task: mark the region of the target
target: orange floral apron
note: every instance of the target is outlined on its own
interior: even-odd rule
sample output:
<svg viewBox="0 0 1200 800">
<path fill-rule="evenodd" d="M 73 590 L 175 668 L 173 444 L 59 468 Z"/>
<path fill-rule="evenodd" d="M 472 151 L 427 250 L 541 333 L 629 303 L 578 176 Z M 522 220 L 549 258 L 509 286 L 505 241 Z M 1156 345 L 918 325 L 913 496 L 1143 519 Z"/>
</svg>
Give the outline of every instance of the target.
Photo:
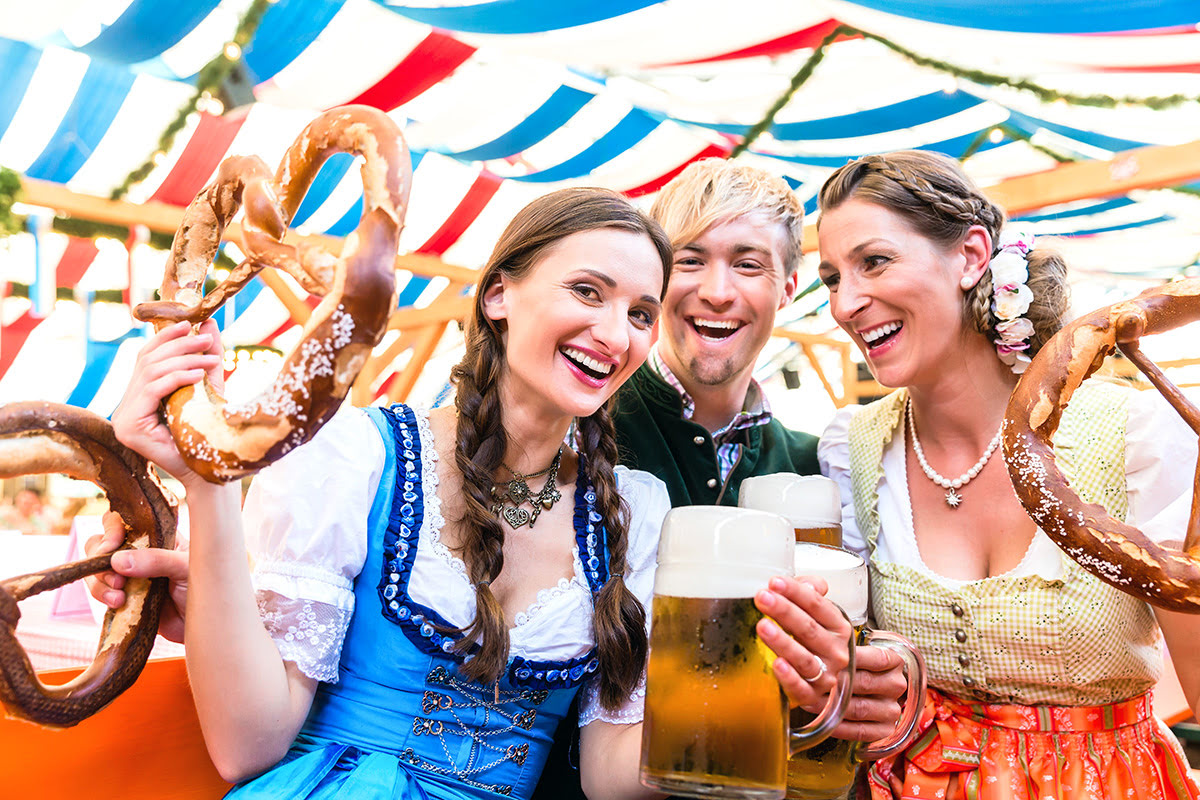
<svg viewBox="0 0 1200 800">
<path fill-rule="evenodd" d="M 1188 775 L 1188 763 L 1172 734 L 1152 713 L 1150 694 L 1108 705 L 1089 707 L 991 704 L 965 701 L 930 688 L 919 725 L 920 734 L 903 756 L 878 762 L 867 773 L 872 800 L 1077 800 L 1110 799 L 1180 800 L 1200 797 L 1200 791 Z"/>
</svg>

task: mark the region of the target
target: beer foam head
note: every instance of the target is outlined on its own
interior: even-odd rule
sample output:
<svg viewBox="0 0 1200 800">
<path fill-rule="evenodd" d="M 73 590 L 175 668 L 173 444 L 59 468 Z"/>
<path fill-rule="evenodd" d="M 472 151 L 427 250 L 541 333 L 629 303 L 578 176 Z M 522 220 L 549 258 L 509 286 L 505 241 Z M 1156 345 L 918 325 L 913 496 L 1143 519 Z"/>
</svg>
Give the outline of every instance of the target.
<svg viewBox="0 0 1200 800">
<path fill-rule="evenodd" d="M 794 545 L 795 571 L 798 576 L 811 576 L 824 578 L 829 587 L 826 597 L 841 607 L 853 625 L 857 625 L 866 622 L 868 599 L 868 575 L 865 561 L 859 556 L 843 549 L 829 546 L 802 542 Z"/>
<path fill-rule="evenodd" d="M 790 573 L 792 568 L 794 535 L 790 523 L 778 515 L 755 510 L 715 506 L 685 506 L 670 510 L 664 520 L 658 553 L 658 564 L 655 580 L 655 593 L 663 596 L 720 598 L 748 598 L 766 587 L 771 577 Z"/>
<path fill-rule="evenodd" d="M 811 528 L 832 527 L 841 523 L 841 501 L 839 488 L 833 480 L 819 475 L 803 476 L 792 473 L 776 473 L 744 479 L 739 489 L 739 507 L 768 511 L 781 515 L 790 521 L 794 528 Z"/>
</svg>

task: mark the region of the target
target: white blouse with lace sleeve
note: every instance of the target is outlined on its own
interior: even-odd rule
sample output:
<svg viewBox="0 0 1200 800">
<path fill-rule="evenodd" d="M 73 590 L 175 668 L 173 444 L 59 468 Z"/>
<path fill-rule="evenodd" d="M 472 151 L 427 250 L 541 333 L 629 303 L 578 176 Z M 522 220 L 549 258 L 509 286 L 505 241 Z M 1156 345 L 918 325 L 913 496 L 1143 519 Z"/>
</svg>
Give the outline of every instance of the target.
<svg viewBox="0 0 1200 800">
<path fill-rule="evenodd" d="M 284 659 L 295 663 L 306 675 L 326 682 L 336 682 L 343 639 L 355 609 L 353 585 L 365 562 L 371 525 L 370 512 L 387 453 L 377 427 L 365 413 L 357 409 L 340 412 L 312 441 L 262 472 L 253 482 L 243 511 L 261 615 Z M 465 626 L 473 619 L 476 599 L 463 562 L 442 543 L 443 520 L 437 478 L 437 448 L 424 409 L 414 409 L 421 441 L 424 514 L 408 590 L 414 601 L 438 610 L 452 625 Z M 591 595 L 577 551 L 572 575 L 540 591 L 530 607 L 515 616 L 510 632 L 510 655 L 540 661 L 582 658 L 594 645 Z M 627 583 L 631 591 L 649 608 L 659 531 L 669 503 L 665 485 L 651 474 L 616 468 L 617 488 L 631 508 Z M 636 692 L 624 714 L 641 719 L 641 701 Z"/>
<path fill-rule="evenodd" d="M 354 609 L 353 582 L 365 563 L 369 512 L 383 468 L 386 450 L 375 426 L 363 411 L 349 408 L 335 415 L 310 441 L 259 473 L 253 480 L 242 512 L 253 569 L 253 580 L 261 616 L 285 660 L 294 662 L 308 677 L 329 682 L 337 681 L 337 667 L 344 636 Z"/>
<path fill-rule="evenodd" d="M 1180 464 L 1193 465 L 1197 458 L 1197 437 L 1156 391 L 1142 391 L 1131 397 L 1127 410 L 1125 461 L 1128 505 L 1127 521 L 1158 543 L 1183 541 L 1190 511 L 1193 469 L 1178 469 Z M 963 581 L 936 574 L 924 564 L 916 544 L 907 481 L 904 431 L 901 425 L 882 453 L 884 473 L 878 490 L 880 530 L 874 558 L 911 567 L 950 587 L 962 585 Z M 836 481 L 841 489 L 843 508 L 843 545 L 867 557 L 867 546 L 857 525 L 851 490 L 848 432 L 850 422 L 860 406 L 849 406 L 838 410 L 822 435 L 817 451 L 822 473 Z M 1007 574 L 1014 576 L 1036 575 L 1052 580 L 1062 576 L 1062 553 L 1044 532 L 1039 529 L 1020 564 Z"/>
<path fill-rule="evenodd" d="M 647 633 L 649 629 L 654 577 L 657 561 L 658 542 L 663 520 L 670 507 L 670 499 L 665 485 L 661 480 L 647 472 L 616 467 L 618 490 L 630 508 L 630 520 L 627 553 L 627 587 L 645 608 Z M 600 704 L 599 677 L 594 677 L 584 685 L 580 706 L 579 727 L 597 720 L 617 724 L 631 724 L 640 722 L 643 716 L 645 694 L 645 669 L 643 665 L 641 678 L 626 703 L 615 709 L 606 709 Z"/>
</svg>

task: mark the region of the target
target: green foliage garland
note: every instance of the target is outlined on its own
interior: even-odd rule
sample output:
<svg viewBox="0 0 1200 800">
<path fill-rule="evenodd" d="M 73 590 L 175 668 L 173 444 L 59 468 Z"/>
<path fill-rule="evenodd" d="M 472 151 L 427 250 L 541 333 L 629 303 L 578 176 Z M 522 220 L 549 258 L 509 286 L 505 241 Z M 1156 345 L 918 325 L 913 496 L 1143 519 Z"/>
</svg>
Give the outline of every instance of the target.
<svg viewBox="0 0 1200 800">
<path fill-rule="evenodd" d="M 9 168 L 0 167 L 0 238 L 22 231 L 24 227 L 24 219 L 14 214 L 12 210 L 13 204 L 21 198 L 21 183 L 19 175 Z"/>
<path fill-rule="evenodd" d="M 746 151 L 752 143 L 772 126 L 775 117 L 790 101 L 795 92 L 809 79 L 823 58 L 828 47 L 836 40 L 844 36 L 859 36 L 879 43 L 916 65 L 940 71 L 977 84 L 991 86 L 1003 86 L 1031 93 L 1044 102 L 1062 101 L 1074 105 L 1111 108 L 1123 105 L 1142 106 L 1158 110 L 1200 101 L 1200 97 L 1181 94 L 1148 97 L 1114 96 L 1102 94 L 1078 94 L 1051 89 L 1032 81 L 963 67 L 921 55 L 882 36 L 844 24 L 838 27 L 825 37 L 793 77 L 788 88 L 775 102 L 760 121 L 751 128 L 731 153 L 731 159 Z M 1013 130 L 1014 138 L 1028 140 L 1027 136 Z M 1059 156 L 1048 150 L 1043 150 L 1054 158 L 1062 160 Z"/>
</svg>

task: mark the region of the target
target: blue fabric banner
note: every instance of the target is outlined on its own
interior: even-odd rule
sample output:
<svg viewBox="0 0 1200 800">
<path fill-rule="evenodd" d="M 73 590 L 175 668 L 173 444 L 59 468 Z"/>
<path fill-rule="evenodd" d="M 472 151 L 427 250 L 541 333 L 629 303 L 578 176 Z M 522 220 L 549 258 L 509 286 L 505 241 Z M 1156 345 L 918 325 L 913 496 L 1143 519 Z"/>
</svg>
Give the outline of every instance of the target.
<svg viewBox="0 0 1200 800">
<path fill-rule="evenodd" d="M 597 167 L 622 154 L 642 140 L 661 124 L 659 119 L 642 110 L 636 109 L 630 112 L 610 130 L 583 151 L 561 163 L 535 173 L 513 177 L 514 180 L 537 183 L 554 182 L 587 175 Z"/>
<path fill-rule="evenodd" d="M 1086 204 L 1060 211 L 1049 213 L 1027 214 L 1014 217 L 1014 221 L 1031 222 L 1040 222 L 1082 216 L 1088 216 L 1131 206 L 1135 202 L 1127 197 L 1120 197 L 1104 201 Z"/>
<path fill-rule="evenodd" d="M 256 84 L 271 78 L 297 58 L 301 53 L 313 43 L 344 4 L 346 0 L 278 0 L 265 13 L 255 33 L 254 40 L 244 49 L 244 62 L 250 74 L 251 81 Z"/>
<path fill-rule="evenodd" d="M 69 405 L 86 408 L 94 399 L 110 369 L 122 344 L 131 338 L 142 338 L 146 335 L 139 326 L 131 330 L 116 339 L 109 341 L 99 341 L 88 339 L 86 345 L 85 367 L 66 402 Z"/>
<path fill-rule="evenodd" d="M 487 143 L 465 150 L 445 154 L 463 161 L 482 161 L 507 157 L 519 153 L 541 141 L 563 125 L 589 102 L 594 98 L 594 94 L 563 85 L 558 88 L 542 105 L 523 121 L 506 133 Z"/>
<path fill-rule="evenodd" d="M 121 15 L 95 38 L 79 49 L 91 56 L 103 58 L 116 63 L 132 64 L 158 56 L 184 38 L 219 5 L 220 0 L 192 0 L 188 3 L 177 0 L 133 0 Z"/>
<path fill-rule="evenodd" d="M 0 136 L 7 130 L 25 95 L 34 72 L 41 57 L 41 51 L 25 43 L 0 38 L 0 74 L 5 78 L 0 83 Z"/>
<path fill-rule="evenodd" d="M 514 34 L 543 32 L 577 26 L 615 17 L 666 1 L 664 0 L 606 0 L 600 3 L 593 0 L 497 0 L 469 5 L 433 8 L 383 0 L 375 1 L 408 18 L 447 30 L 493 34 Z"/>
<path fill-rule="evenodd" d="M 821 140 L 859 137 L 912 127 L 941 119 L 983 104 L 981 99 L 963 91 L 946 92 L 938 91 L 888 105 L 839 116 L 775 124 L 769 130 L 773 138 L 783 141 Z M 683 120 L 678 121 L 736 135 L 745 135 L 752 125 L 714 124 Z"/>
<path fill-rule="evenodd" d="M 1200 8 L 1194 0 L 1124 0 L 1118 3 L 1089 0 L 1007 0 L 1003 3 L 992 0 L 853 0 L 855 4 L 875 10 L 926 21 L 970 28 L 1027 33 L 1105 33 L 1193 26 L 1200 21 Z"/>
<path fill-rule="evenodd" d="M 354 204 L 331 226 L 324 231 L 327 235 L 336 236 L 345 236 L 357 228 L 363 212 L 363 197 L 360 195 Z M 414 175 L 427 150 L 410 149 L 411 168 Z M 344 172 L 343 179 L 351 179 Z M 328 196 L 328 192 L 325 198 L 321 199 L 322 204 Z M 357 175 L 352 177 L 357 181 Z M 353 163 L 352 157 L 349 163 Z M 294 225 L 299 223 L 294 221 Z"/>
<path fill-rule="evenodd" d="M 126 68 L 94 59 L 86 71 L 70 106 L 47 145 L 25 174 L 31 177 L 61 183 L 67 183 L 83 165 L 108 130 L 134 82 L 135 75 Z"/>
</svg>

